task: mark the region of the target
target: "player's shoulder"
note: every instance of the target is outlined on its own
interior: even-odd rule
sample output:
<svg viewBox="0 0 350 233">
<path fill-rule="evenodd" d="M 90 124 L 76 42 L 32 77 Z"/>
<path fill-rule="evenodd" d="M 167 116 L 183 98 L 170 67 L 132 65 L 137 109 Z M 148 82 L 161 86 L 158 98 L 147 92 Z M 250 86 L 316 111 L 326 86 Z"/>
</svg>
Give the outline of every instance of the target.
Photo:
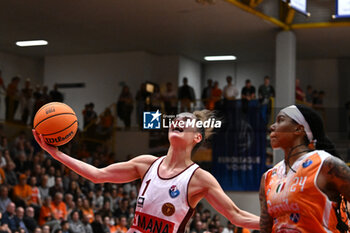
<svg viewBox="0 0 350 233">
<path fill-rule="evenodd" d="M 209 185 L 213 183 L 213 182 L 217 182 L 214 176 L 209 172 L 201 168 L 198 168 L 195 172 L 193 178 L 196 181 L 203 185 Z"/>
<path fill-rule="evenodd" d="M 140 155 L 130 160 L 130 161 L 138 163 L 142 163 L 150 165 L 158 159 L 160 158 L 152 155 L 146 154 L 142 154 L 144 155 Z"/>
</svg>

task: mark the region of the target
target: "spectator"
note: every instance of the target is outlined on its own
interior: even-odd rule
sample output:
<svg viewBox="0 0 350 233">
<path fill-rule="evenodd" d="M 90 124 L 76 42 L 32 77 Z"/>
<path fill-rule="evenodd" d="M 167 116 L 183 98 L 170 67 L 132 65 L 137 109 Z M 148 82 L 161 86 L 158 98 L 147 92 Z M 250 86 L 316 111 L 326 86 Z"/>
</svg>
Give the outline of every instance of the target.
<svg viewBox="0 0 350 233">
<path fill-rule="evenodd" d="M 143 112 L 149 110 L 148 108 L 150 100 L 150 94 L 146 89 L 146 84 L 144 83 L 143 82 L 140 86 L 140 88 L 137 93 L 136 95 L 137 109 L 136 113 L 137 115 L 137 121 L 140 128 L 143 128 Z"/>
<path fill-rule="evenodd" d="M 42 229 L 40 227 L 36 227 L 34 231 L 32 232 L 37 233 L 43 233 Z M 51 232 L 46 232 L 49 233 Z"/>
<path fill-rule="evenodd" d="M 221 100 L 222 94 L 222 90 L 218 87 L 219 85 L 217 81 L 214 82 L 214 87 L 212 89 L 211 96 L 209 100 L 208 106 L 209 108 L 207 109 L 211 110 L 214 110 L 217 103 Z"/>
<path fill-rule="evenodd" d="M 62 179 L 61 177 L 56 177 L 55 180 L 54 186 L 49 189 L 49 195 L 54 197 L 57 192 L 64 193 L 64 191 Z"/>
<path fill-rule="evenodd" d="M 23 124 L 27 124 L 28 122 L 29 116 L 31 116 L 31 112 L 33 108 L 33 101 L 32 97 L 33 91 L 31 87 L 31 83 L 30 79 L 26 79 L 25 83 L 25 87 L 21 90 L 20 102 L 21 108 L 21 120 Z"/>
<path fill-rule="evenodd" d="M 67 209 L 66 205 L 63 201 L 63 195 L 61 192 L 57 192 L 55 195 L 54 200 L 55 201 L 51 202 L 51 208 L 53 215 L 53 217 L 57 220 L 67 220 Z"/>
<path fill-rule="evenodd" d="M 33 207 L 27 207 L 26 209 L 26 213 L 23 219 L 23 221 L 25 225 L 29 232 L 34 232 L 37 226 L 37 222 L 35 218 L 35 212 Z"/>
<path fill-rule="evenodd" d="M 1 185 L 0 190 L 0 214 L 5 212 L 7 207 L 11 202 L 10 198 L 8 196 L 8 187 L 4 185 Z"/>
<path fill-rule="evenodd" d="M 135 190 L 131 190 L 129 194 L 129 199 L 130 201 L 129 206 L 133 206 L 134 207 L 136 206 L 137 198 L 137 194 Z"/>
<path fill-rule="evenodd" d="M 0 167 L 0 185 L 5 183 L 6 181 L 5 171 L 4 171 L 2 167 Z"/>
<path fill-rule="evenodd" d="M 264 79 L 264 84 L 261 85 L 258 90 L 259 99 L 261 104 L 266 105 L 269 103 L 271 97 L 275 97 L 275 91 L 272 85 L 270 85 L 270 78 L 269 76 L 265 76 Z"/>
<path fill-rule="evenodd" d="M 101 215 L 105 217 L 105 216 L 112 217 L 112 214 L 110 202 L 109 200 L 105 200 L 102 208 L 100 211 Z"/>
<path fill-rule="evenodd" d="M 71 217 L 71 213 L 75 210 L 76 210 L 75 202 L 73 200 L 73 195 L 69 193 L 66 193 L 64 197 L 64 203 L 66 204 L 67 208 L 67 214 L 68 218 L 70 218 Z M 71 219 L 67 219 L 69 220 Z"/>
<path fill-rule="evenodd" d="M 16 205 L 20 206 L 25 207 L 30 203 L 30 200 L 32 196 L 32 189 L 27 183 L 27 177 L 25 174 L 21 174 L 19 177 L 19 184 L 15 185 L 13 189 L 13 199 L 16 204 Z"/>
<path fill-rule="evenodd" d="M 152 94 L 151 95 L 151 111 L 154 111 L 161 110 L 161 101 L 162 103 L 161 98 L 160 89 L 158 85 L 154 85 L 154 90 Z"/>
<path fill-rule="evenodd" d="M 78 200 L 76 199 L 82 195 L 82 193 L 78 184 L 75 180 L 73 180 L 70 182 L 69 189 L 68 188 L 67 193 L 72 194 L 74 200 Z"/>
<path fill-rule="evenodd" d="M 0 148 L 0 167 L 4 169 L 5 169 L 5 168 L 7 164 L 6 158 L 4 157 L 4 153 Z"/>
<path fill-rule="evenodd" d="M 31 196 L 31 197 L 28 203 L 36 208 L 39 208 L 42 204 L 42 200 L 40 195 L 40 191 L 38 187 L 36 186 L 37 180 L 35 176 L 31 176 L 30 178 Z"/>
<path fill-rule="evenodd" d="M 193 233 L 201 233 L 205 232 L 205 229 L 203 228 L 203 224 L 200 220 L 196 220 L 195 223 L 195 227 L 190 231 Z"/>
<path fill-rule="evenodd" d="M 72 211 L 71 216 L 71 220 L 69 222 L 69 229 L 70 229 L 72 233 L 86 233 L 85 230 L 84 226 L 79 219 L 79 213 L 76 209 L 75 211 Z"/>
<path fill-rule="evenodd" d="M 321 90 L 321 91 L 318 92 L 318 95 L 316 99 L 315 97 L 314 104 L 314 108 L 323 108 L 323 102 L 325 94 L 325 92 Z"/>
<path fill-rule="evenodd" d="M 295 96 L 296 100 L 304 102 L 305 100 L 305 94 L 300 86 L 300 81 L 301 80 L 297 79 L 295 81 Z"/>
<path fill-rule="evenodd" d="M 38 223 L 39 223 L 40 226 L 42 226 L 47 223 L 53 220 L 54 220 L 53 213 L 51 207 L 52 200 L 51 196 L 48 196 L 44 198 L 43 205 L 41 206 Z"/>
<path fill-rule="evenodd" d="M 4 83 L 2 74 L 2 70 L 0 70 L 0 88 L 1 88 L 3 93 L 5 93 L 6 92 L 6 88 Z M 0 102 L 1 104 L 1 100 L 0 98 Z"/>
<path fill-rule="evenodd" d="M 83 126 L 85 131 L 87 132 L 88 136 L 94 136 L 94 132 L 95 133 L 97 118 L 98 120 L 97 114 L 94 110 L 94 102 L 93 104 L 92 102 L 86 105 L 85 104 L 85 108 L 82 113 L 83 115 Z"/>
<path fill-rule="evenodd" d="M 24 216 L 24 209 L 21 207 L 17 207 L 16 212 L 16 214 L 14 218 L 15 218 L 16 224 L 17 229 L 20 228 L 24 229 L 25 233 L 28 233 L 28 230 L 23 220 Z"/>
<path fill-rule="evenodd" d="M 63 102 L 64 100 L 63 94 L 62 93 L 58 91 L 58 84 L 56 84 L 58 83 L 54 84 L 54 88 L 51 92 L 50 90 L 49 97 L 50 95 L 50 101 L 55 102 Z"/>
<path fill-rule="evenodd" d="M 311 106 L 313 102 L 313 90 L 311 85 L 308 85 L 307 88 L 306 95 L 305 99 L 307 103 Z"/>
<path fill-rule="evenodd" d="M 92 204 L 95 210 L 96 209 L 98 212 L 101 208 L 102 209 L 104 201 L 103 191 L 102 187 L 100 188 L 96 191 L 96 193 L 93 197 Z"/>
<path fill-rule="evenodd" d="M 127 223 L 127 217 L 125 216 L 121 216 L 120 219 L 119 223 L 116 227 L 117 232 L 127 233 L 126 232 L 128 231 L 127 226 L 128 228 Z"/>
<path fill-rule="evenodd" d="M 94 220 L 94 214 L 93 210 L 90 206 L 90 202 L 86 197 L 83 201 L 83 206 L 82 211 L 84 216 L 85 215 L 89 218 L 89 222 L 92 223 Z"/>
<path fill-rule="evenodd" d="M 43 175 L 41 181 L 41 185 L 39 187 L 39 191 L 41 199 L 44 200 L 49 194 L 48 179 L 49 179 L 48 175 L 44 174 L 46 175 Z"/>
<path fill-rule="evenodd" d="M 131 115 L 133 108 L 133 98 L 130 92 L 130 90 L 128 86 L 124 86 L 117 102 L 117 114 L 124 123 L 126 129 L 129 129 L 131 125 Z"/>
<path fill-rule="evenodd" d="M 103 223 L 102 225 L 103 229 L 103 233 L 111 233 L 110 229 L 113 224 L 111 224 L 111 220 L 110 217 L 106 216 L 103 218 Z"/>
<path fill-rule="evenodd" d="M 227 221 L 227 226 L 224 228 L 222 233 L 234 233 L 235 232 L 234 229 L 235 231 L 235 226 L 229 221 Z"/>
<path fill-rule="evenodd" d="M 164 106 L 165 112 L 167 115 L 175 115 L 177 112 L 177 96 L 176 91 L 175 91 L 171 82 L 168 82 L 166 85 L 166 91 L 163 93 L 162 98 L 164 102 Z"/>
<path fill-rule="evenodd" d="M 114 216 L 118 217 L 125 216 L 129 216 L 129 200 L 125 198 L 123 199 L 122 199 L 121 203 L 118 209 L 117 208 L 114 214 Z"/>
<path fill-rule="evenodd" d="M 232 78 L 231 76 L 227 76 L 226 78 L 227 84 L 224 88 L 223 90 L 223 94 L 225 101 L 229 101 L 237 99 L 239 92 L 235 85 L 232 84 Z"/>
<path fill-rule="evenodd" d="M 206 109 L 209 109 L 209 102 L 211 98 L 213 86 L 213 82 L 212 79 L 208 79 L 207 82 L 207 86 L 203 89 L 201 97 L 203 105 L 204 105 Z"/>
<path fill-rule="evenodd" d="M 44 225 L 42 228 L 42 233 L 50 233 L 51 231 L 50 226 L 48 225 Z"/>
<path fill-rule="evenodd" d="M 245 86 L 242 89 L 241 93 L 241 97 L 242 99 L 251 100 L 256 98 L 256 91 L 254 86 L 252 85 L 250 80 L 248 78 L 245 82 Z"/>
<path fill-rule="evenodd" d="M 67 220 L 63 220 L 61 223 L 61 229 L 59 229 L 63 232 L 61 233 L 74 233 L 70 230 L 70 226 L 68 221 Z"/>
<path fill-rule="evenodd" d="M 87 215 L 83 214 L 83 218 L 82 222 L 85 232 L 86 233 L 93 233 L 93 230 L 89 221 L 89 217 Z"/>
<path fill-rule="evenodd" d="M 193 103 L 194 107 L 196 105 L 195 100 L 195 96 L 194 89 L 190 86 L 188 85 L 188 81 L 187 77 L 184 77 L 183 80 L 183 86 L 180 87 L 178 91 L 178 98 L 180 102 L 180 111 L 183 112 L 192 112 L 191 104 Z"/>
<path fill-rule="evenodd" d="M 95 219 L 91 224 L 91 228 L 92 226 L 93 233 L 105 233 L 104 230 L 102 218 L 102 217 L 98 212 L 96 213 L 95 214 L 94 220 Z"/>
<path fill-rule="evenodd" d="M 55 174 L 55 167 L 51 166 L 51 163 L 52 161 L 48 159 L 49 160 L 46 160 L 45 168 L 46 167 L 50 168 L 48 170 L 48 180 L 47 184 L 48 188 L 50 188 L 54 186 L 55 184 L 55 179 L 56 181 Z"/>
<path fill-rule="evenodd" d="M 101 137 L 105 139 L 110 137 L 113 130 L 114 120 L 114 118 L 110 109 L 111 108 L 106 108 L 104 112 L 100 115 L 99 120 L 99 122 L 97 126 L 97 132 Z"/>
<path fill-rule="evenodd" d="M 19 96 L 18 85 L 20 81 L 20 77 L 16 76 L 12 78 L 11 82 L 8 86 L 6 92 L 5 102 L 6 104 L 6 114 L 5 112 L 6 120 L 9 121 L 13 121 L 14 119 L 15 114 L 17 110 L 19 102 Z"/>
<path fill-rule="evenodd" d="M 5 171 L 5 172 L 6 183 L 11 187 L 17 185 L 18 182 L 17 177 L 17 176 L 14 170 L 16 167 L 15 163 L 13 161 L 9 161 L 7 164 Z M 7 150 L 5 150 L 5 154 L 9 154 L 9 151 Z"/>
<path fill-rule="evenodd" d="M 17 228 L 15 217 L 15 210 L 16 208 L 15 203 L 11 202 L 10 202 L 7 207 L 5 212 L 3 213 L 2 218 L 1 224 L 7 224 L 11 231 L 15 231 Z"/>
</svg>

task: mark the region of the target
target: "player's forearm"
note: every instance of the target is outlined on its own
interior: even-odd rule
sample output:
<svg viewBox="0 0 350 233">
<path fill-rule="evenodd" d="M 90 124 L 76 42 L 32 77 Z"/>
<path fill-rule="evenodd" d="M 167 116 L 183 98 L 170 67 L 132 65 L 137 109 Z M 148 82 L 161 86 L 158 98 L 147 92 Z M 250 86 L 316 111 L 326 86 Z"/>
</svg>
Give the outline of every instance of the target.
<svg viewBox="0 0 350 233">
<path fill-rule="evenodd" d="M 240 209 L 235 218 L 236 219 L 231 220 L 231 222 L 235 225 L 246 228 L 251 229 L 255 229 L 259 230 L 260 229 L 260 225 L 259 224 L 260 218 L 257 216 L 248 212 L 241 210 Z"/>
<path fill-rule="evenodd" d="M 57 153 L 51 154 L 54 158 L 68 167 L 78 174 L 91 181 L 95 183 L 99 181 L 96 179 L 100 176 L 101 170 L 89 164 L 76 159 L 71 157 L 60 151 L 55 152 Z"/>
</svg>

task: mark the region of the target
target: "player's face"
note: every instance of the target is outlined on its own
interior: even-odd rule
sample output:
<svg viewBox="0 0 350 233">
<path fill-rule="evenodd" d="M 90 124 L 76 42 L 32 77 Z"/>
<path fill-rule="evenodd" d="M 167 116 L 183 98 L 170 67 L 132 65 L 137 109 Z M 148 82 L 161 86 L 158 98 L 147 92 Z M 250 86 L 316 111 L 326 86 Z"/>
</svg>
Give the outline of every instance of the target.
<svg viewBox="0 0 350 233">
<path fill-rule="evenodd" d="M 271 147 L 275 149 L 276 148 L 287 148 L 291 145 L 292 145 L 296 137 L 295 133 L 297 128 L 297 124 L 289 117 L 285 114 L 285 113 L 281 112 L 277 115 L 276 120 L 276 121 L 270 128 L 271 132 L 270 135 L 270 139 Z"/>
<path fill-rule="evenodd" d="M 196 121 L 196 117 L 191 113 L 181 113 L 173 120 L 170 127 L 169 128 L 169 141 L 172 143 L 173 140 L 180 140 L 189 144 L 192 144 L 194 138 L 199 136 L 197 135 L 201 133 L 199 131 L 196 127 L 195 124 L 190 124 Z"/>
</svg>

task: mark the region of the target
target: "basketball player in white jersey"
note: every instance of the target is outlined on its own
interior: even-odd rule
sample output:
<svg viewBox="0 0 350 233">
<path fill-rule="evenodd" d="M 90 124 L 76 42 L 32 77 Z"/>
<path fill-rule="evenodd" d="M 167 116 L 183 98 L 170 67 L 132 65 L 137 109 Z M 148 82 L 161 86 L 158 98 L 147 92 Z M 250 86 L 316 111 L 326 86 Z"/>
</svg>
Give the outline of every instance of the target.
<svg viewBox="0 0 350 233">
<path fill-rule="evenodd" d="M 170 146 L 167 155 L 159 158 L 151 155 L 142 155 L 125 162 L 116 163 L 100 169 L 69 156 L 60 151 L 55 147 L 46 144 L 42 136 L 33 131 L 34 136 L 39 145 L 56 159 L 77 173 L 95 183 L 126 183 L 138 179 L 142 179 L 142 183 L 140 189 L 133 223 L 128 232 L 129 233 L 150 232 L 155 233 L 170 232 L 168 233 L 184 232 L 186 225 L 199 201 L 204 198 L 219 212 L 232 222 L 235 225 L 252 229 L 259 229 L 259 217 L 238 208 L 224 192 L 217 181 L 211 174 L 200 168 L 190 159 L 194 149 L 198 148 L 202 141 L 209 136 L 212 129 L 208 129 L 192 127 L 183 128 L 171 126 L 169 130 L 168 137 L 170 142 Z M 211 117 L 211 112 L 206 110 L 190 113 L 182 113 L 177 116 L 176 121 L 194 120 L 203 122 Z"/>
</svg>

